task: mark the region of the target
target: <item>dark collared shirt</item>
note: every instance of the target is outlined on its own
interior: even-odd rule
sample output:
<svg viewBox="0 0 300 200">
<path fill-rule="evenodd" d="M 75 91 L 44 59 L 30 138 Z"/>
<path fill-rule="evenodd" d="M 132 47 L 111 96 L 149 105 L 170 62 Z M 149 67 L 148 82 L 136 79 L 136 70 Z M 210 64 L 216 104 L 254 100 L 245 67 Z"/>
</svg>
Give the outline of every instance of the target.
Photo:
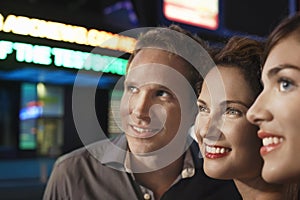
<svg viewBox="0 0 300 200">
<path fill-rule="evenodd" d="M 180 174 L 179 174 L 177 178 L 170 187 L 170 188 L 175 184 L 181 180 L 181 179 L 190 178 L 195 175 L 195 168 L 193 160 L 190 149 L 188 149 L 185 154 L 184 157 L 184 162 L 183 167 Z M 144 186 L 139 184 L 137 182 L 135 183 L 139 186 L 145 200 L 155 200 L 154 194 L 151 190 Z M 126 165 L 129 155 L 126 155 L 125 162 L 125 166 L 127 169 Z M 130 173 L 133 180 L 135 180 L 134 174 L 132 173 Z"/>
<path fill-rule="evenodd" d="M 60 157 L 57 161 L 54 167 L 46 188 L 43 200 L 61 200 L 72 199 L 92 200 L 96 199 L 111 200 L 118 200 L 153 199 L 153 195 L 151 191 L 138 184 L 134 179 L 131 174 L 127 172 L 125 166 L 127 141 L 124 134 L 110 141 L 111 140 L 105 140 L 97 142 Z M 232 181 L 224 181 L 212 179 L 205 175 L 202 168 L 202 159 L 198 158 L 199 151 L 197 143 L 193 142 L 189 148 L 189 153 L 186 153 L 185 160 L 185 164 L 181 174 L 178 178 L 162 197 L 161 200 L 173 199 L 205 200 L 216 199 L 237 200 L 241 198 Z M 192 159 L 193 165 L 189 167 L 190 158 Z"/>
</svg>

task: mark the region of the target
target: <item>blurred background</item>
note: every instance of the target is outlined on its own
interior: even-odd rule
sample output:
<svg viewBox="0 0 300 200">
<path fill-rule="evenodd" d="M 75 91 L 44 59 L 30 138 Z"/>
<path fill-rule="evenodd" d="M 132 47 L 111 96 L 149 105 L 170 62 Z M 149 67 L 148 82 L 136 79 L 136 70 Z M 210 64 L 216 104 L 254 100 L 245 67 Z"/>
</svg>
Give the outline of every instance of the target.
<svg viewBox="0 0 300 200">
<path fill-rule="evenodd" d="M 136 0 L 0 0 L 0 199 L 8 200 L 13 199 L 41 199 L 55 159 L 59 156 L 83 145 L 78 134 L 73 120 L 72 107 L 72 91 L 77 72 L 82 72 L 77 77 L 78 90 L 86 91 L 97 86 L 94 100 L 97 119 L 107 137 L 112 137 L 121 132 L 117 125 L 119 120 L 116 112 L 122 93 L 121 89 L 115 88 L 116 84 L 125 73 L 126 63 L 136 39 L 121 33 L 128 30 L 141 27 L 147 27 L 166 26 L 172 24 L 177 24 L 206 40 L 213 45 L 222 45 L 226 39 L 234 35 L 246 35 L 263 41 L 278 22 L 282 19 L 299 11 L 299 1 L 291 0 Z M 108 44 L 104 42 L 110 37 L 114 37 L 114 42 Z M 82 99 L 82 105 L 91 101 Z"/>
</svg>

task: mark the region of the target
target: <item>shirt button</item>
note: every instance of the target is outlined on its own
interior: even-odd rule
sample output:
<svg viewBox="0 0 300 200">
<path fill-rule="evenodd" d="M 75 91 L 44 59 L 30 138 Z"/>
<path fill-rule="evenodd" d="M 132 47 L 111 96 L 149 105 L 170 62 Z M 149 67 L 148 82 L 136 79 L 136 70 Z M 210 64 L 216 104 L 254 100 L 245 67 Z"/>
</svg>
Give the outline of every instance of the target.
<svg viewBox="0 0 300 200">
<path fill-rule="evenodd" d="M 151 198 L 150 194 L 146 193 L 144 195 L 144 199 L 146 200 L 150 200 Z"/>
</svg>

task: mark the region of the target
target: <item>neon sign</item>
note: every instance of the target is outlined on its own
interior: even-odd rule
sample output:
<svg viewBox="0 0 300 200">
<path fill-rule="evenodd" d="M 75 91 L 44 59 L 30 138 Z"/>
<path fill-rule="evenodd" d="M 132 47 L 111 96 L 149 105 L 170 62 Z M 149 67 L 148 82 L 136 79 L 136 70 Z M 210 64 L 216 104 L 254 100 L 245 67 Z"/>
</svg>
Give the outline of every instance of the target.
<svg viewBox="0 0 300 200">
<path fill-rule="evenodd" d="M 217 30 L 219 23 L 218 16 L 219 18 L 219 0 L 192 0 L 188 1 L 174 0 L 163 0 L 163 11 L 166 18 L 172 21 L 175 21 L 195 26 L 206 28 L 212 30 Z"/>
<path fill-rule="evenodd" d="M 29 106 L 31 107 L 22 108 L 20 112 L 19 117 L 21 120 L 32 119 L 39 118 L 37 117 L 41 116 L 42 112 L 43 112 L 43 108 L 40 106 Z"/>
<path fill-rule="evenodd" d="M 126 52 L 132 52 L 136 41 L 134 38 L 129 37 L 111 33 L 109 32 L 92 29 L 88 30 L 87 28 L 79 26 L 71 25 L 66 24 L 57 22 L 49 21 L 33 18 L 23 16 L 7 15 L 6 20 L 0 12 L 0 31 L 22 35 L 28 35 L 34 37 L 44 38 L 52 40 L 73 43 L 81 44 L 90 46 L 99 47 Z"/>
<path fill-rule="evenodd" d="M 31 63 L 43 65 L 49 65 L 53 64 L 57 67 L 60 67 L 76 69 L 90 70 L 98 72 L 113 73 L 113 74 L 124 75 L 126 71 L 126 66 L 128 61 L 125 59 L 102 55 L 72 50 L 61 48 L 52 48 L 47 46 L 35 45 L 24 43 L 15 42 L 0 40 L 0 60 L 4 60 L 14 52 L 15 52 L 15 59 L 19 62 Z"/>
</svg>

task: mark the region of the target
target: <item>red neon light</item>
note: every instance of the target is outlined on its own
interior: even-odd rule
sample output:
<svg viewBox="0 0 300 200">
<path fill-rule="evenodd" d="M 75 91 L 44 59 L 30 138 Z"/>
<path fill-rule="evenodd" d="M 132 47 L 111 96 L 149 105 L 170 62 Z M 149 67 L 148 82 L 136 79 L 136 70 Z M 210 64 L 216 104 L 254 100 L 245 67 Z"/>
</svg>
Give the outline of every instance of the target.
<svg viewBox="0 0 300 200">
<path fill-rule="evenodd" d="M 188 4 L 182 5 L 177 4 L 179 3 L 175 3 L 167 2 L 165 1 L 163 5 L 163 12 L 165 16 L 168 20 L 175 21 L 182 23 L 205 28 L 212 30 L 216 30 L 218 28 L 219 24 L 218 13 L 211 15 L 211 13 L 206 13 L 199 11 L 199 9 L 186 5 Z"/>
</svg>

